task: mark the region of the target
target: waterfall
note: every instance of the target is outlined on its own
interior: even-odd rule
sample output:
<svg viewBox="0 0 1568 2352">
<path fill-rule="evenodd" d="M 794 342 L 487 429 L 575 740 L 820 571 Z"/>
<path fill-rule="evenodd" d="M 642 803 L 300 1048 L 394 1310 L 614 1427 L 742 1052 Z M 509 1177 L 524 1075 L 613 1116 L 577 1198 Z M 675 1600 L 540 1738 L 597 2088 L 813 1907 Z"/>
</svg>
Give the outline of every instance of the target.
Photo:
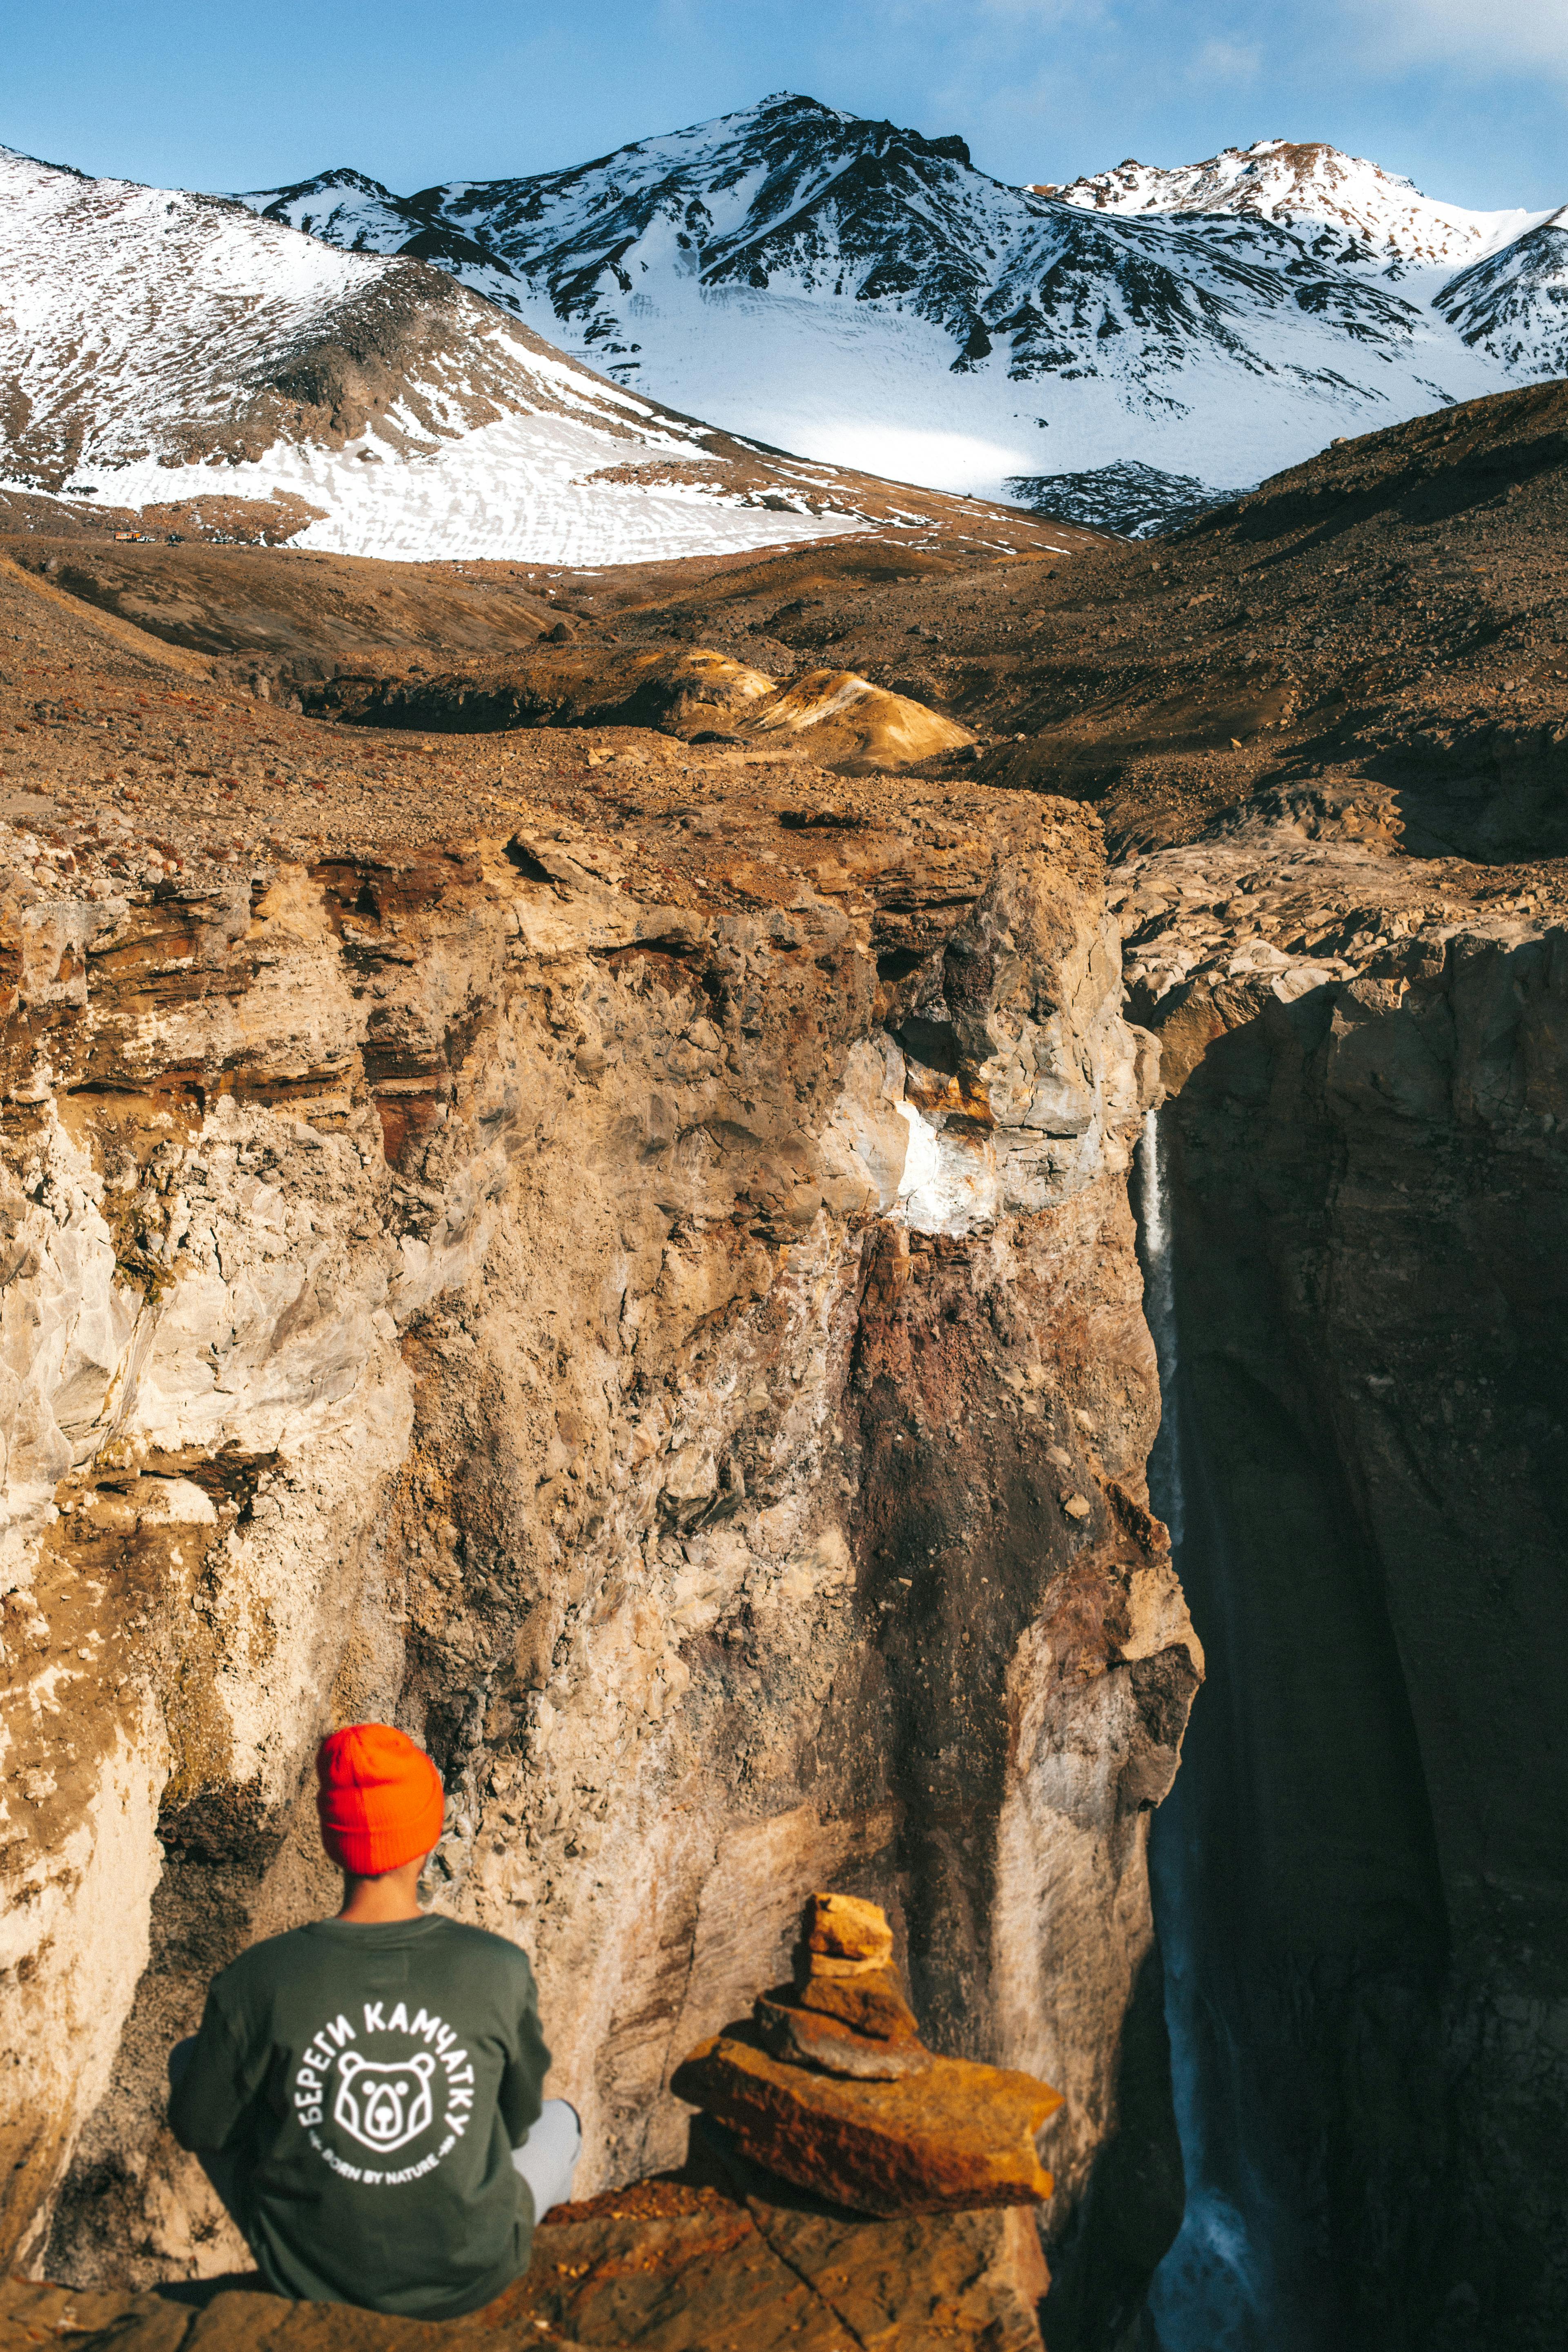
<svg viewBox="0 0 1568 2352">
<path fill-rule="evenodd" d="M 1208 1680 L 1198 1696 L 1173 1790 L 1155 1816 L 1150 1844 L 1151 1889 L 1163 1969 L 1174 2100 L 1186 2184 L 1184 2225 L 1155 2275 L 1148 2297 L 1142 2342 L 1145 2352 L 1328 2352 L 1331 2340 L 1320 2321 L 1303 2217 L 1292 2211 L 1268 2109 L 1268 2084 L 1227 2021 L 1246 2010 L 1235 1997 L 1237 1916 L 1245 1904 L 1242 1856 L 1226 1851 L 1235 1822 L 1226 1784 L 1247 1767 L 1228 1700 L 1234 1661 L 1226 1601 L 1223 1517 L 1207 1495 L 1184 1410 L 1168 1175 L 1169 1135 L 1151 1110 L 1138 1152 L 1138 1205 L 1148 1319 L 1159 1360 L 1163 1420 L 1148 1467 L 1152 1505 L 1170 1528 L 1175 1563 L 1208 1657 Z"/>
<path fill-rule="evenodd" d="M 1164 1163 L 1165 1146 L 1155 1108 L 1148 1111 L 1137 1155 L 1140 1234 L 1145 1284 L 1145 1314 L 1156 1349 L 1162 1396 L 1162 1424 L 1150 1461 L 1150 1481 L 1160 1480 L 1160 1509 L 1170 1532 L 1173 1554 L 1179 1554 L 1184 1534 L 1184 1500 L 1178 1447 L 1179 1402 L 1176 1385 L 1178 1359 L 1173 1274 Z"/>
</svg>

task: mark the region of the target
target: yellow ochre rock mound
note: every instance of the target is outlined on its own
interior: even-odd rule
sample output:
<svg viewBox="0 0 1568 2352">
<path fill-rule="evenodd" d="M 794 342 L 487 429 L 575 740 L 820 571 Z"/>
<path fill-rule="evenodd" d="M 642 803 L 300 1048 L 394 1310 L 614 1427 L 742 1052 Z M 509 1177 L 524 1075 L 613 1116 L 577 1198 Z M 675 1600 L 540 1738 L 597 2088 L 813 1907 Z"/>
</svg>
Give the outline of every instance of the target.
<svg viewBox="0 0 1568 2352">
<path fill-rule="evenodd" d="M 662 696 L 664 713 L 658 723 L 673 731 L 729 730 L 738 735 L 781 734 L 796 739 L 821 763 L 881 769 L 906 765 L 973 743 L 973 733 L 917 700 L 876 686 L 855 672 L 823 668 L 807 672 L 781 692 L 775 679 L 710 647 L 696 647 L 685 654 L 640 656 L 636 666 L 647 677 L 643 693 Z"/>
<path fill-rule="evenodd" d="M 891 767 L 908 764 L 972 744 L 976 740 L 970 731 L 914 699 L 875 686 L 855 673 L 819 668 L 800 677 L 774 702 L 756 715 L 751 723 L 760 731 L 783 730 L 798 737 L 809 733 L 813 756 L 824 763 L 863 762 L 869 767 Z"/>
</svg>

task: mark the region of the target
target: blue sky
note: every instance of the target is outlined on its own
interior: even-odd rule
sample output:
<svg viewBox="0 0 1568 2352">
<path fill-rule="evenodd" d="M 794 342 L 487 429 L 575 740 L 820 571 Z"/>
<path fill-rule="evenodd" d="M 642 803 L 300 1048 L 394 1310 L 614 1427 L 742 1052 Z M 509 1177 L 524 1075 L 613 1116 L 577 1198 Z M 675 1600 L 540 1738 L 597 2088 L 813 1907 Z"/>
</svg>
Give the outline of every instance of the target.
<svg viewBox="0 0 1568 2352">
<path fill-rule="evenodd" d="M 98 173 L 210 189 L 278 184 L 333 163 L 353 163 L 404 193 L 442 178 L 525 173 L 584 160 L 628 140 L 734 109 L 778 88 L 805 91 L 838 107 L 969 140 L 976 163 L 1003 178 L 1060 181 L 1131 155 L 1169 165 L 1263 136 L 1324 139 L 1407 174 L 1431 194 L 1479 206 L 1568 201 L 1568 0 L 470 0 L 460 7 L 392 0 L 352 9 L 323 0 L 258 0 L 248 7 L 177 0 L 71 0 L 51 7 L 0 1 L 0 142 Z"/>
</svg>

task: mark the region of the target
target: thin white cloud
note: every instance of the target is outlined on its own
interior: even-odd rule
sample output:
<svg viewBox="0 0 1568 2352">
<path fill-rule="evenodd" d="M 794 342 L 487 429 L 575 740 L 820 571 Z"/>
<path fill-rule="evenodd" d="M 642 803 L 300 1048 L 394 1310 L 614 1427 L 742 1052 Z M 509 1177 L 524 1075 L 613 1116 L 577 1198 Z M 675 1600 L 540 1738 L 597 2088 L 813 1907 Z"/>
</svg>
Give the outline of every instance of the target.
<svg viewBox="0 0 1568 2352">
<path fill-rule="evenodd" d="M 1221 84 L 1241 86 L 1256 80 L 1262 63 L 1261 46 L 1213 37 L 1203 45 L 1187 68 L 1188 79 L 1204 86 Z"/>
<path fill-rule="evenodd" d="M 1048 27 L 1098 24 L 1114 16 L 1115 12 L 1106 0 L 972 0 L 972 7 L 964 13 L 1005 20 L 1012 19 Z"/>
<path fill-rule="evenodd" d="M 1051 32 L 1079 31 L 1092 27 L 1116 28 L 1122 14 L 1110 0 L 884 0 L 879 12 L 906 21 L 915 18 L 945 20 L 944 28 L 952 38 L 973 38 L 986 23 Z"/>
<path fill-rule="evenodd" d="M 1167 54 L 1181 48 L 1184 22 L 1192 45 L 1191 68 L 1200 73 L 1206 63 L 1219 79 L 1231 79 L 1261 68 L 1265 50 L 1282 57 L 1321 42 L 1321 9 L 1310 0 L 1234 0 L 1227 9 L 1213 0 L 1184 0 L 1176 10 L 1158 0 L 866 0 L 873 15 L 943 23 L 952 39 L 982 37 L 984 26 L 1079 37 L 1096 34 L 1150 41 Z M 1369 61 L 1395 69 L 1426 64 L 1478 64 L 1498 70 L 1568 70 L 1568 0 L 1337 0 L 1353 41 Z"/>
<path fill-rule="evenodd" d="M 1347 11 L 1356 24 L 1365 46 L 1381 63 L 1409 65 L 1465 63 L 1504 72 L 1546 69 L 1568 75 L 1568 6 L 1563 0 L 1352 0 Z"/>
</svg>

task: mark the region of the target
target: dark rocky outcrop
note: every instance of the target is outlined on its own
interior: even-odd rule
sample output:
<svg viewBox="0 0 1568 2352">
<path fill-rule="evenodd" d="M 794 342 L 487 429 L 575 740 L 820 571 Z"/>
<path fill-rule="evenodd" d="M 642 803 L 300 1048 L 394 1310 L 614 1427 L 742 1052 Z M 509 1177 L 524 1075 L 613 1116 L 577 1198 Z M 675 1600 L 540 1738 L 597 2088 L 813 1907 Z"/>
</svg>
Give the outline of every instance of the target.
<svg viewBox="0 0 1568 2352">
<path fill-rule="evenodd" d="M 1215 1678 L 1190 1744 L 1183 1832 L 1200 1960 L 1247 2077 L 1237 2096 L 1266 2126 L 1250 2143 L 1310 2261 L 1302 2293 L 1327 2340 L 1381 2347 L 1555 2344 L 1568 2302 L 1561 2147 L 1568 2122 L 1568 1899 L 1557 1830 L 1568 1792 L 1553 1724 L 1564 1679 L 1561 1481 L 1568 1378 L 1568 940 L 1507 930 L 1389 940 L 1364 977 L 1314 987 L 1287 1003 L 1262 980 L 1180 985 L 1148 1013 L 1166 1040 L 1165 1162 L 1180 1354 L 1174 1407 L 1187 1526 L 1181 1557 Z"/>
</svg>

